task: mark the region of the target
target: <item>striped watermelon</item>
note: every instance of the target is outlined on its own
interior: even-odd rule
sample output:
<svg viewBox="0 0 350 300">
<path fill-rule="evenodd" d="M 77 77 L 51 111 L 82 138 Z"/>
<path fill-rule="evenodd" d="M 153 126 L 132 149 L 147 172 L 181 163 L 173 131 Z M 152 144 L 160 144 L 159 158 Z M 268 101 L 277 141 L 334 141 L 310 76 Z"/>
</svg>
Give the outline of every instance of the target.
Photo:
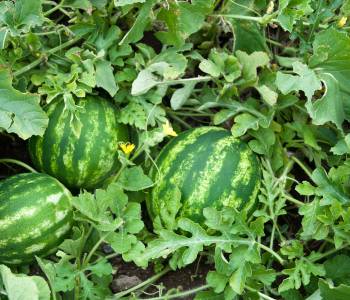
<svg viewBox="0 0 350 300">
<path fill-rule="evenodd" d="M 27 263 L 32 261 L 35 255 L 44 255 L 54 251 L 71 229 L 72 221 L 72 213 L 71 194 L 63 185 L 54 178 L 46 174 L 34 173 L 26 173 L 13 176 L 0 182 L 0 263 L 13 264 Z"/>
<path fill-rule="evenodd" d="M 225 206 L 249 211 L 254 206 L 260 185 L 260 168 L 259 163 L 255 155 L 245 143 L 235 138 L 226 130 L 216 127 L 203 127 L 183 132 L 164 147 L 156 160 L 157 169 L 153 168 L 150 173 L 156 183 L 146 202 L 149 213 L 152 219 L 159 215 L 161 211 L 166 210 L 166 204 L 176 197 L 174 186 L 180 189 L 182 206 L 180 210 L 180 216 L 187 217 L 199 223 L 204 221 L 202 213 L 203 208 L 210 207 L 221 209 Z"/>
<path fill-rule="evenodd" d="M 117 152 L 118 142 L 128 142 L 128 131 L 125 125 L 118 124 L 116 120 L 116 110 L 114 106 L 107 101 L 98 97 L 94 97 L 88 96 L 87 98 L 78 100 L 77 104 L 83 109 L 75 114 L 77 120 L 79 120 L 81 125 L 80 132 L 74 130 L 71 122 L 72 114 L 65 110 L 63 100 L 49 105 L 47 112 L 49 116 L 49 124 L 43 137 L 34 137 L 29 140 L 29 151 L 33 162 L 36 168 L 41 171 L 53 176 L 68 187 L 75 189 L 83 188 L 88 189 L 92 189 L 100 186 L 102 182 L 118 169 L 120 165 Z"/>
</svg>

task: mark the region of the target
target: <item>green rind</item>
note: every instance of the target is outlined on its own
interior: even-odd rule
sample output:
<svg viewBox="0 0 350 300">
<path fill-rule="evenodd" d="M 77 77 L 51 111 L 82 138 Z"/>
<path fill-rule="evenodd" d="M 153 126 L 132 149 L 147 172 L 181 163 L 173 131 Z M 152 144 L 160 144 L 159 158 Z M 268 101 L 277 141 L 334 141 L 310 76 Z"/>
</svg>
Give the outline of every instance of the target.
<svg viewBox="0 0 350 300">
<path fill-rule="evenodd" d="M 127 126 L 117 123 L 116 118 L 116 108 L 107 101 L 98 97 L 89 97 L 79 100 L 77 104 L 81 109 L 75 115 L 76 119 L 80 121 L 81 125 L 80 132 L 75 132 L 72 127 L 71 122 L 72 115 L 64 109 L 64 104 L 62 100 L 49 105 L 47 112 L 49 117 L 49 124 L 43 137 L 32 137 L 29 142 L 29 152 L 34 165 L 39 170 L 55 177 L 68 187 L 75 189 L 93 189 L 98 187 L 120 167 L 117 151 L 119 142 L 127 142 L 129 138 Z"/>
<path fill-rule="evenodd" d="M 156 161 L 157 168 L 151 169 L 151 175 L 156 184 L 146 202 L 149 213 L 152 219 L 159 215 L 166 203 L 171 201 L 175 196 L 175 187 L 180 188 L 182 205 L 180 216 L 187 217 L 197 222 L 203 222 L 204 218 L 202 212 L 204 207 L 214 207 L 221 210 L 224 206 L 250 211 L 255 203 L 261 180 L 260 167 L 257 157 L 245 143 L 231 136 L 229 132 L 223 129 L 215 127 L 202 127 L 196 129 L 192 129 L 182 133 L 163 148 Z"/>
<path fill-rule="evenodd" d="M 55 250 L 71 230 L 73 214 L 70 191 L 54 178 L 46 174 L 34 173 L 27 173 L 13 176 L 1 182 L 0 185 L 0 263 L 11 264 L 18 264 L 31 262 L 35 255 L 45 255 Z"/>
</svg>

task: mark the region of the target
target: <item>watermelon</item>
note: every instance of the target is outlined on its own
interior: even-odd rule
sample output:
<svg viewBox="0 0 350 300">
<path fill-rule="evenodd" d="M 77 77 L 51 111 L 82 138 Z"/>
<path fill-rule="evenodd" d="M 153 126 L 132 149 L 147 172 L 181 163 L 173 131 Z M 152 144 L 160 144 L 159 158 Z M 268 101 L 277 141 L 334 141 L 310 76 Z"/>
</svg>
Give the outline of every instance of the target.
<svg viewBox="0 0 350 300">
<path fill-rule="evenodd" d="M 82 188 L 90 190 L 100 186 L 110 175 L 117 171 L 120 166 L 117 151 L 119 142 L 127 142 L 129 138 L 127 126 L 117 123 L 116 116 L 117 112 L 115 107 L 105 99 L 89 96 L 77 101 L 77 105 L 81 107 L 75 114 L 73 119 L 72 113 L 65 109 L 64 102 L 59 101 L 48 106 L 47 111 L 49 118 L 49 123 L 47 128 L 43 137 L 36 136 L 31 138 L 29 142 L 29 149 L 30 155 L 35 167 L 42 172 L 46 173 L 55 177 L 66 186 L 73 189 L 78 189 Z"/>
<path fill-rule="evenodd" d="M 189 218 L 196 222 L 200 223 L 204 221 L 203 208 L 212 207 L 219 210 L 225 207 L 231 207 L 240 210 L 245 209 L 248 214 L 255 205 L 261 181 L 261 175 L 259 162 L 256 156 L 245 143 L 232 136 L 229 131 L 216 127 L 208 127 L 191 129 L 180 134 L 164 147 L 156 160 L 156 168 L 151 169 L 151 176 L 156 183 L 146 201 L 148 211 L 152 219 L 160 215 L 162 211 L 170 210 L 166 205 L 181 193 L 181 206 L 179 216 Z"/>
<path fill-rule="evenodd" d="M 13 264 L 29 263 L 38 255 L 42 256 L 50 253 L 56 249 L 70 231 L 72 223 L 73 211 L 71 202 L 72 198 L 70 191 L 54 178 L 48 175 L 39 173 L 26 173 L 10 177 L 0 182 L 0 263 Z"/>
</svg>

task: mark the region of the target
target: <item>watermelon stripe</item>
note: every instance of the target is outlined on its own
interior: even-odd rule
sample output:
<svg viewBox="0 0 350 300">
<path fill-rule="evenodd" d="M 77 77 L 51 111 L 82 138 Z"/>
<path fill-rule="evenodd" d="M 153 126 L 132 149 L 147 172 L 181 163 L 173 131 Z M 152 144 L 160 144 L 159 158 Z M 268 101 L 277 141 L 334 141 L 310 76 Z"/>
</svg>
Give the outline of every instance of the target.
<svg viewBox="0 0 350 300">
<path fill-rule="evenodd" d="M 151 174 L 156 184 L 146 202 L 151 219 L 155 217 L 166 207 L 166 203 L 175 197 L 175 187 L 179 188 L 181 192 L 182 207 L 180 212 L 182 216 L 189 217 L 195 221 L 199 222 L 203 221 L 202 211 L 203 207 L 213 207 L 220 209 L 225 206 L 241 209 L 251 209 L 255 203 L 260 181 L 260 170 L 257 158 L 245 143 L 231 136 L 229 132 L 221 128 L 213 127 L 202 127 L 184 132 L 174 139 L 163 148 L 156 161 L 157 168 L 151 169 Z"/>
<path fill-rule="evenodd" d="M 53 189 L 52 183 L 51 185 L 47 183 L 47 178 L 44 182 L 41 178 L 37 181 L 28 183 L 21 183 L 21 186 L 13 187 L 13 189 L 11 185 L 7 187 L 6 186 L 2 187 L 3 190 L 8 189 L 9 191 L 1 195 L 4 199 L 8 199 L 0 208 L 0 213 L 4 214 L 7 217 L 9 217 L 13 211 L 14 205 L 13 203 L 15 202 L 17 207 L 24 206 L 28 206 L 27 202 L 27 198 L 36 195 L 35 199 L 33 199 L 31 203 L 35 206 L 35 204 L 40 201 L 40 197 L 46 196 L 45 191 L 41 187 L 41 185 L 45 185 L 49 190 L 60 192 L 61 190 Z M 36 186 L 32 189 L 28 189 L 27 186 L 34 183 Z M 4 219 L 4 217 L 0 222 L 0 225 Z"/>
<path fill-rule="evenodd" d="M 197 140 L 199 134 L 196 132 L 193 134 L 189 135 L 187 139 L 183 140 L 174 147 L 174 151 L 170 152 L 165 151 L 161 155 L 157 160 L 157 164 L 162 177 L 162 180 L 167 181 L 169 180 L 173 183 L 180 185 L 185 179 L 182 175 L 177 173 L 179 169 L 194 172 L 197 170 L 193 169 L 194 165 L 194 159 L 198 160 L 200 164 L 201 163 L 206 163 L 201 160 L 194 157 L 198 157 L 203 154 L 205 158 L 212 151 L 211 147 L 213 147 L 213 143 L 208 143 L 211 139 L 212 132 L 200 131 L 204 133 L 199 137 L 199 140 L 206 144 L 204 145 Z M 165 187 L 158 184 L 155 188 L 160 190 Z M 186 191 L 189 193 L 191 191 Z"/>
<path fill-rule="evenodd" d="M 161 174 L 163 184 L 156 185 L 153 192 L 160 195 L 156 198 L 161 202 L 152 201 L 152 205 L 155 205 L 154 209 L 159 212 L 162 200 L 168 192 L 169 187 L 167 183 L 172 184 L 180 189 L 184 198 L 188 199 L 192 192 L 197 186 L 198 173 L 204 168 L 208 157 L 212 152 L 216 142 L 222 138 L 222 135 L 227 135 L 227 131 L 221 130 L 219 135 L 217 131 L 212 131 L 205 127 L 204 127 L 199 130 L 194 131 L 189 134 L 174 147 L 174 153 L 168 154 L 167 152 L 163 153 L 163 157 L 160 156 L 159 161 L 157 158 L 157 163 L 160 167 L 159 170 Z M 183 174 L 189 174 L 186 176 Z"/>
<path fill-rule="evenodd" d="M 233 137 L 229 135 L 226 139 L 233 142 L 231 148 L 229 144 L 225 149 L 226 154 L 222 159 L 222 167 L 218 175 L 214 178 L 209 190 L 208 195 L 208 199 L 219 199 L 218 203 L 223 203 L 224 206 L 237 207 L 236 201 L 238 200 L 236 195 L 233 192 L 234 188 L 232 186 L 232 178 L 236 178 L 237 174 L 237 170 L 241 161 L 241 154 L 242 148 L 240 143 L 235 143 L 232 141 Z M 233 202 L 226 202 L 230 194 L 233 199 Z M 206 203 L 206 206 L 210 206 L 210 203 Z M 216 208 L 220 208 L 217 205 Z"/>
<path fill-rule="evenodd" d="M 67 171 L 63 162 L 65 158 L 61 155 L 68 150 L 69 144 L 65 144 L 65 141 L 67 141 L 66 135 L 65 135 L 67 131 L 69 131 L 71 126 L 69 122 L 61 123 L 60 119 L 70 116 L 70 112 L 64 109 L 63 103 L 58 103 L 59 109 L 54 113 L 60 116 L 54 128 L 46 134 L 44 140 L 49 139 L 50 134 L 49 132 L 53 132 L 52 136 L 48 145 L 43 145 L 44 149 L 50 149 L 51 156 L 51 160 L 49 165 L 45 165 L 45 162 L 43 162 L 46 168 L 48 173 L 51 174 L 58 172 L 67 172 Z M 54 159 L 57 157 L 62 157 L 62 161 L 59 159 Z M 60 141 L 60 143 L 56 143 L 56 141 Z M 43 153 L 47 153 L 44 150 Z"/>
<path fill-rule="evenodd" d="M 8 217 L 2 218 L 0 226 L 2 233 L 1 239 L 16 239 L 23 234 L 24 231 L 25 236 L 34 236 L 39 233 L 48 226 L 60 221 L 67 216 L 66 215 L 70 213 L 70 204 L 68 202 L 66 197 L 62 197 L 60 202 L 56 205 L 47 201 L 47 198 L 45 201 L 41 201 L 29 207 L 24 204 L 19 204 L 16 211 L 12 215 Z M 26 232 L 26 228 L 33 226 L 34 222 L 36 225 L 31 232 Z M 16 230 L 13 230 L 13 226 L 16 226 Z M 48 222 L 47 226 L 45 226 L 45 222 Z M 43 200 L 42 196 L 36 196 L 42 198 Z M 6 212 L 4 215 L 6 216 Z"/>
<path fill-rule="evenodd" d="M 25 249 L 29 248 L 38 244 L 47 244 L 46 248 L 52 248 L 52 245 L 57 244 L 57 239 L 60 239 L 66 235 L 71 229 L 71 223 L 72 215 L 68 214 L 65 218 L 60 221 L 56 223 L 49 223 L 51 227 L 42 228 L 42 230 L 36 230 L 37 234 L 28 236 L 24 234 L 15 238 L 6 240 L 8 246 L 1 249 L 0 257 L 13 257 L 13 255 L 17 255 L 21 256 L 25 251 Z"/>
<path fill-rule="evenodd" d="M 57 167 L 49 172 L 49 174 L 58 174 L 57 177 L 59 180 L 64 181 L 69 185 L 71 184 L 72 180 L 71 171 L 72 173 L 71 167 L 72 168 L 70 157 L 74 151 L 73 136 L 76 140 L 80 138 L 75 135 L 77 133 L 72 133 L 71 116 L 67 116 L 65 124 L 59 124 L 64 126 L 63 130 L 55 130 L 59 132 L 54 132 L 49 131 L 48 134 L 56 135 L 56 137 L 53 141 L 53 144 L 58 144 L 60 149 L 54 158 L 57 158 L 56 163 L 55 163 Z M 63 178 L 62 174 L 65 174 Z M 54 145 L 51 146 L 54 147 Z"/>
<path fill-rule="evenodd" d="M 106 135 L 104 135 L 103 142 L 106 146 L 103 148 L 101 148 L 101 152 L 100 156 L 101 158 L 98 162 L 97 170 L 106 169 L 111 166 L 111 170 L 108 175 L 110 175 L 119 168 L 120 164 L 118 160 L 118 155 L 116 150 L 118 149 L 118 141 L 122 141 L 127 142 L 129 139 L 129 137 L 121 134 L 120 130 L 117 134 L 117 141 L 109 141 Z M 116 116 L 111 109 L 107 108 L 111 105 L 106 102 L 105 105 L 106 105 L 105 114 L 106 119 L 105 120 L 105 128 L 100 129 L 108 132 L 119 126 L 116 121 Z M 113 156 L 109 155 L 113 152 Z"/>
<path fill-rule="evenodd" d="M 55 139 L 55 135 L 49 135 L 45 133 L 42 146 L 44 149 L 48 149 L 48 151 L 42 151 L 42 162 L 45 167 L 45 172 L 53 172 L 53 165 L 56 161 L 52 160 L 54 152 L 57 152 L 58 150 L 51 146 L 54 144 Z M 55 108 L 55 109 L 52 110 L 53 122 L 49 123 L 48 127 L 45 132 L 49 132 L 54 131 L 58 133 L 61 132 L 61 127 L 60 129 L 56 131 L 55 125 L 58 121 L 61 116 L 60 111 L 60 109 L 62 105 L 58 104 L 53 104 Z"/>
<path fill-rule="evenodd" d="M 87 184 L 91 186 L 96 185 L 98 181 L 101 176 L 100 172 L 101 168 L 98 168 L 99 160 L 103 159 L 102 154 L 103 151 L 107 150 L 106 147 L 108 143 L 106 144 L 104 139 L 106 138 L 104 134 L 98 142 L 94 141 L 89 138 L 86 153 L 87 157 L 91 158 L 86 162 L 88 166 L 85 170 L 91 172 L 90 177 L 87 173 L 83 176 L 88 179 Z M 106 118 L 106 104 L 104 100 L 101 104 L 101 108 L 97 111 L 95 109 L 96 115 L 92 119 L 89 127 L 87 126 L 87 130 L 91 131 L 91 135 L 98 136 L 99 132 L 102 132 L 103 128 L 101 128 L 101 123 L 105 126 L 107 121 Z M 108 165 L 107 169 L 111 167 Z M 110 144 L 113 141 L 109 141 Z"/>
<path fill-rule="evenodd" d="M 0 263 L 24 263 L 32 261 L 35 255 L 44 255 L 55 250 L 70 230 L 73 217 L 70 192 L 60 183 L 55 179 L 47 175 L 38 173 L 29 173 L 27 174 L 21 174 L 8 178 L 0 183 Z"/>
<path fill-rule="evenodd" d="M 192 168 L 187 176 L 183 176 L 185 179 L 181 185 L 181 189 L 183 192 L 183 196 L 186 200 L 183 206 L 182 214 L 183 216 L 192 215 L 201 215 L 201 210 L 197 208 L 205 205 L 207 196 L 205 195 L 208 191 L 207 187 L 219 172 L 222 167 L 222 160 L 219 160 L 219 157 L 212 154 L 220 154 L 216 152 L 217 147 L 222 145 L 222 137 L 214 132 L 209 132 L 212 134 L 206 134 L 198 138 L 198 143 L 195 143 L 193 149 L 188 146 L 188 150 L 192 152 L 195 158 L 195 163 L 191 162 Z M 181 176 L 182 168 L 179 168 L 176 172 L 177 176 Z M 201 146 L 204 150 L 196 153 L 196 148 L 200 148 Z M 185 157 L 182 159 L 187 163 L 187 158 Z M 206 139 L 202 139 L 202 137 L 207 137 Z M 202 144 L 200 147 L 196 144 Z"/>
<path fill-rule="evenodd" d="M 37 139 L 37 143 L 36 147 L 33 143 L 29 143 L 28 145 L 30 154 L 32 154 L 32 157 L 35 157 L 37 161 L 37 165 L 43 165 L 43 155 L 43 139 Z M 53 103 L 48 107 L 47 112 L 47 114 L 50 115 L 57 109 L 57 104 Z M 48 128 L 49 127 L 52 125 L 48 124 Z"/>
<path fill-rule="evenodd" d="M 202 158 L 206 163 L 205 168 L 198 174 L 197 179 L 198 183 L 194 187 L 194 192 L 188 197 L 183 210 L 184 212 L 188 212 L 188 215 L 195 215 L 199 218 L 202 213 L 202 209 L 199 207 L 210 207 L 213 203 L 212 199 L 220 199 L 224 189 L 230 188 L 232 175 L 233 171 L 238 163 L 240 158 L 240 156 L 230 151 L 231 150 L 237 149 L 238 141 L 230 136 L 228 136 L 217 141 L 213 150 L 207 157 L 207 159 Z M 235 207 L 232 204 L 231 207 Z"/>
<path fill-rule="evenodd" d="M 197 138 L 203 135 L 209 131 L 208 127 L 203 127 L 194 131 L 186 132 L 185 134 L 181 134 L 176 140 L 178 142 L 174 145 L 169 144 L 169 147 L 165 147 L 160 154 L 159 158 L 157 159 L 157 163 L 162 166 L 162 173 L 166 174 L 169 173 L 168 170 L 172 165 L 172 161 L 178 160 L 179 155 L 184 151 L 184 149 L 191 145 L 195 144 Z M 186 152 L 183 154 L 186 155 Z"/>
</svg>

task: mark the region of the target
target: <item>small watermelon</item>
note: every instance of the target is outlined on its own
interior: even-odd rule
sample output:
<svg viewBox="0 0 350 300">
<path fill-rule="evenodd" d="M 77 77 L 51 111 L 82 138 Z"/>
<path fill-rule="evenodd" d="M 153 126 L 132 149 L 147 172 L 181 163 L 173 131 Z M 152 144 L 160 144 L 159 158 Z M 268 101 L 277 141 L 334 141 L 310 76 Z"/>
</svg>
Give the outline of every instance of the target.
<svg viewBox="0 0 350 300">
<path fill-rule="evenodd" d="M 0 182 L 0 263 L 13 264 L 29 263 L 35 259 L 35 255 L 45 255 L 50 253 L 56 249 L 70 231 L 72 224 L 73 211 L 71 202 L 72 198 L 71 193 L 59 182 L 54 178 L 48 175 L 39 173 L 26 173 L 10 177 Z"/>
<path fill-rule="evenodd" d="M 77 105 L 82 108 L 76 113 L 72 122 L 72 114 L 64 109 L 64 104 L 62 100 L 49 105 L 47 111 L 49 118 L 49 123 L 47 128 L 43 137 L 36 136 L 31 138 L 29 142 L 29 151 L 33 162 L 36 168 L 41 171 L 55 177 L 67 187 L 75 189 L 93 189 L 100 186 L 103 182 L 120 167 L 117 151 L 119 142 L 126 142 L 129 140 L 127 127 L 117 123 L 116 116 L 116 108 L 110 103 L 102 98 L 89 96 L 78 101 Z M 74 122 L 78 124 L 76 127 L 73 126 Z"/>
<path fill-rule="evenodd" d="M 204 207 L 213 207 L 221 210 L 224 206 L 235 208 L 239 210 L 246 209 L 247 212 L 253 208 L 256 202 L 257 194 L 260 186 L 261 174 L 259 162 L 256 156 L 245 143 L 234 137 L 226 130 L 216 127 L 202 127 L 183 132 L 164 147 L 156 160 L 157 168 L 151 169 L 151 176 L 156 184 L 153 188 L 146 202 L 149 213 L 152 219 L 159 215 L 161 211 L 167 209 L 167 205 L 176 195 L 176 188 L 180 189 L 182 206 L 179 213 L 183 217 L 187 217 L 199 223 L 205 221 L 202 212 Z"/>
</svg>

